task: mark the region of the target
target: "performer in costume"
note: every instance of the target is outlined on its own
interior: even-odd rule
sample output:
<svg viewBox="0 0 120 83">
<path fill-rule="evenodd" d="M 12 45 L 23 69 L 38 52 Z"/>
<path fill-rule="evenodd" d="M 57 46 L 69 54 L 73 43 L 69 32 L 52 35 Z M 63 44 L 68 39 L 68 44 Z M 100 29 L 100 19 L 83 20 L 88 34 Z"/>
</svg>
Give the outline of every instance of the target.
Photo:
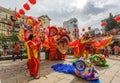
<svg viewBox="0 0 120 83">
<path fill-rule="evenodd" d="M 30 75 L 37 79 L 38 77 L 39 79 L 39 70 L 40 60 L 38 54 L 38 49 L 37 45 L 34 41 L 34 37 L 33 34 L 30 34 L 29 36 L 29 40 L 27 41 L 25 45 L 27 49 L 28 61 L 28 66 Z"/>
<path fill-rule="evenodd" d="M 74 48 L 74 54 L 75 58 L 77 58 L 84 57 L 85 54 L 85 58 L 85 59 L 89 59 L 88 58 L 90 51 L 92 43 L 92 40 L 90 35 L 89 34 L 85 34 L 85 35 L 78 40 L 79 39 L 74 40 L 74 41 L 69 43 L 69 46 L 73 48 Z"/>
</svg>

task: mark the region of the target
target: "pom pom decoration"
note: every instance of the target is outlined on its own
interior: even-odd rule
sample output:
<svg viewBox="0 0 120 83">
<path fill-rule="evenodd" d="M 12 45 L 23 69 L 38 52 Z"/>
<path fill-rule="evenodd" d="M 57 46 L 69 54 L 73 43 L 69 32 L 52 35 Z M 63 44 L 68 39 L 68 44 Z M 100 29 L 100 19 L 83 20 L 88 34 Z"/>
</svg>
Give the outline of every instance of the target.
<svg viewBox="0 0 120 83">
<path fill-rule="evenodd" d="M 82 31 L 84 32 L 85 30 L 83 27 Z"/>
<path fill-rule="evenodd" d="M 32 16 L 28 16 L 26 19 L 26 24 L 33 26 L 35 25 L 35 20 Z"/>
<path fill-rule="evenodd" d="M 118 22 L 120 22 L 120 16 L 116 16 L 115 20 Z"/>
<path fill-rule="evenodd" d="M 91 27 L 88 27 L 88 30 L 91 30 Z"/>
<path fill-rule="evenodd" d="M 48 27 L 49 31 L 49 36 L 52 36 L 50 37 L 57 35 L 58 31 L 56 26 L 50 26 Z"/>
<path fill-rule="evenodd" d="M 104 27 L 108 24 L 107 23 L 103 21 L 101 24 L 102 27 Z"/>
</svg>

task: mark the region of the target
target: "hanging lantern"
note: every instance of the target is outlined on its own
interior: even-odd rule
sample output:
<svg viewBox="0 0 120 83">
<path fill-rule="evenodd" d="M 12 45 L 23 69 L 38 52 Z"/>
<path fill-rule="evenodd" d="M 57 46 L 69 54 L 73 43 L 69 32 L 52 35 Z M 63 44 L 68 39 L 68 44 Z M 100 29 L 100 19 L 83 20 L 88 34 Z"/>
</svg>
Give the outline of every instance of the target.
<svg viewBox="0 0 120 83">
<path fill-rule="evenodd" d="M 79 32 L 79 29 L 76 29 L 76 32 Z"/>
<path fill-rule="evenodd" d="M 15 15 L 17 18 L 21 18 L 21 15 L 18 13 L 17 13 Z"/>
<path fill-rule="evenodd" d="M 120 22 L 120 16 L 116 16 L 115 19 L 117 22 Z"/>
<path fill-rule="evenodd" d="M 36 0 L 29 0 L 29 1 L 32 5 L 36 4 Z"/>
<path fill-rule="evenodd" d="M 20 9 L 19 12 L 22 16 L 23 15 L 25 14 L 25 11 L 22 9 Z"/>
<path fill-rule="evenodd" d="M 104 27 L 108 24 L 107 23 L 103 21 L 101 24 L 102 27 Z"/>
<path fill-rule="evenodd" d="M 10 26 L 14 25 L 13 24 L 11 20 L 10 22 Z"/>
<path fill-rule="evenodd" d="M 88 27 L 88 30 L 91 30 L 91 27 Z"/>
<path fill-rule="evenodd" d="M 29 10 L 30 10 L 30 7 L 28 3 L 26 3 L 23 5 L 24 9 Z"/>
<path fill-rule="evenodd" d="M 85 30 L 83 27 L 82 31 L 84 32 Z"/>
<path fill-rule="evenodd" d="M 74 33 L 74 29 L 72 32 L 72 35 L 74 35 L 75 31 Z"/>
</svg>

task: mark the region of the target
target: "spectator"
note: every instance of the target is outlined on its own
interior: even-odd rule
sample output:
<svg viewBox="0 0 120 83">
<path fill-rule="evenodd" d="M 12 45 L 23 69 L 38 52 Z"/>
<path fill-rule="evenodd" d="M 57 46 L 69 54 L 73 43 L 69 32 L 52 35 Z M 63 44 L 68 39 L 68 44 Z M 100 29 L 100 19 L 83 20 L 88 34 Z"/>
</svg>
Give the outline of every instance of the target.
<svg viewBox="0 0 120 83">
<path fill-rule="evenodd" d="M 7 45 L 4 44 L 3 47 L 3 55 L 6 56 L 7 54 Z"/>
<path fill-rule="evenodd" d="M 112 51 L 111 46 L 107 46 L 107 47 L 109 54 L 112 54 Z"/>
<path fill-rule="evenodd" d="M 16 56 L 22 60 L 22 57 L 20 55 L 20 49 L 21 49 L 20 45 L 16 42 L 15 43 L 13 46 L 13 56 L 12 57 L 14 62 L 16 59 L 15 55 L 18 55 Z"/>
<path fill-rule="evenodd" d="M 107 47 L 104 48 L 104 53 L 105 57 L 109 57 L 109 53 Z"/>
<path fill-rule="evenodd" d="M 25 50 L 23 46 L 24 45 L 20 45 L 20 55 L 22 59 L 23 53 L 24 55 L 24 50 Z"/>
<path fill-rule="evenodd" d="M 113 48 L 114 49 L 114 53 L 117 57 L 119 53 L 119 46 L 115 45 Z"/>
</svg>

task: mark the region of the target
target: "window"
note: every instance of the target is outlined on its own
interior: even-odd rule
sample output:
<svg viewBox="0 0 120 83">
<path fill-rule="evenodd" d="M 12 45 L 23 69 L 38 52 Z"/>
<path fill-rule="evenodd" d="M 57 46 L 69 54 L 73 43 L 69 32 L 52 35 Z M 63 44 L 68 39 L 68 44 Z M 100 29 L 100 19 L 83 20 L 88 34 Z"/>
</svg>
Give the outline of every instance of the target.
<svg viewBox="0 0 120 83">
<path fill-rule="evenodd" d="M 7 20 L 8 16 L 6 13 L 6 18 Z"/>
</svg>

